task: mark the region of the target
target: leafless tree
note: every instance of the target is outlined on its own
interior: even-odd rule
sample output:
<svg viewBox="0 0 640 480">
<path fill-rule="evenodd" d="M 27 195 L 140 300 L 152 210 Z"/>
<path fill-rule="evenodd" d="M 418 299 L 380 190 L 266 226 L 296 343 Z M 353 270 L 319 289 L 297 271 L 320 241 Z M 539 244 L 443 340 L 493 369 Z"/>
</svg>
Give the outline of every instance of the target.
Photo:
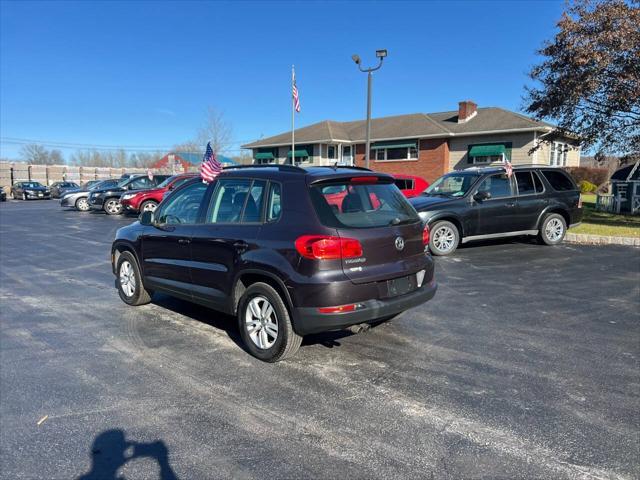
<svg viewBox="0 0 640 480">
<path fill-rule="evenodd" d="M 49 152 L 42 145 L 36 144 L 30 144 L 22 146 L 20 154 L 21 158 L 26 162 L 30 164 L 45 164 L 49 163 Z"/>
<path fill-rule="evenodd" d="M 208 107 L 205 121 L 197 136 L 197 144 L 205 146 L 210 141 L 212 149 L 216 153 L 221 153 L 229 149 L 232 144 L 232 138 L 233 132 L 231 124 L 226 120 L 222 111 L 210 106 Z"/>
</svg>

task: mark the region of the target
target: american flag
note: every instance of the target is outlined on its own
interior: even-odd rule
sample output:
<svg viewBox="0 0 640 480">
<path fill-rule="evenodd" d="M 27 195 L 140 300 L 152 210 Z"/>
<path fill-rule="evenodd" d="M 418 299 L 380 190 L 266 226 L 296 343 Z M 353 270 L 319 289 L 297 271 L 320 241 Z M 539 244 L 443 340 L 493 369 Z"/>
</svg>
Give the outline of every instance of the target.
<svg viewBox="0 0 640 480">
<path fill-rule="evenodd" d="M 300 104 L 299 95 L 295 79 L 295 72 L 293 78 L 293 83 L 292 94 L 294 102 L 294 107 L 296 112 L 300 112 Z"/>
<path fill-rule="evenodd" d="M 512 176 L 513 172 L 512 164 L 505 157 L 503 161 L 505 165 L 504 167 L 508 178 L 510 178 Z"/>
<path fill-rule="evenodd" d="M 200 169 L 200 175 L 204 183 L 208 183 L 214 180 L 221 172 L 223 167 L 217 159 L 210 145 L 210 142 L 208 142 L 205 153 Z"/>
</svg>

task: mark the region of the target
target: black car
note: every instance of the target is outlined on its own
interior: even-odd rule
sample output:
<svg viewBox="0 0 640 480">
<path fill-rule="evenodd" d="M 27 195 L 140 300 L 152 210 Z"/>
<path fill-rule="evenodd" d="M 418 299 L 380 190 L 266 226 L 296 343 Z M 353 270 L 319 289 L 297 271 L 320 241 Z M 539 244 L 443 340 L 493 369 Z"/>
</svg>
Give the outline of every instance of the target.
<svg viewBox="0 0 640 480">
<path fill-rule="evenodd" d="M 550 167 L 514 166 L 512 175 L 508 175 L 503 166 L 494 167 L 472 168 L 447 174 L 439 178 L 420 195 L 409 200 L 430 228 L 430 251 L 436 255 L 446 255 L 455 251 L 459 244 L 477 240 L 525 235 L 537 235 L 547 246 L 561 243 L 567 230 L 581 222 L 582 210 L 579 190 L 571 177 L 561 169 Z"/>
<path fill-rule="evenodd" d="M 79 189 L 83 190 L 87 190 L 94 186 L 95 185 L 101 182 L 101 180 L 91 180 L 82 184 L 81 188 Z"/>
<path fill-rule="evenodd" d="M 350 327 L 355 330 L 368 327 L 370 322 L 388 319 L 433 297 L 436 290 L 433 261 L 427 251 L 428 233 L 418 215 L 395 185 L 393 177 L 359 168 L 276 166 L 267 165 L 227 168 L 209 185 L 198 179 L 188 181 L 165 197 L 155 212 L 143 212 L 139 221 L 118 231 L 112 246 L 112 265 L 120 298 L 129 305 L 141 305 L 149 302 L 153 291 L 159 291 L 237 316 L 241 336 L 250 353 L 264 361 L 276 361 L 294 354 L 306 334 Z M 336 203 L 336 191 L 343 197 Z"/>
<path fill-rule="evenodd" d="M 23 181 L 14 183 L 11 189 L 12 198 L 25 200 L 32 199 L 51 199 L 51 193 L 49 188 L 35 181 Z"/>
<path fill-rule="evenodd" d="M 108 180 L 96 181 L 88 188 L 84 188 L 81 190 L 77 190 L 65 192 L 62 196 L 60 203 L 61 207 L 70 207 L 82 212 L 90 211 L 90 207 L 88 201 L 88 196 L 92 190 L 109 188 L 114 187 L 122 180 L 118 179 L 106 179 Z"/>
<path fill-rule="evenodd" d="M 52 198 L 59 198 L 66 192 L 72 190 L 79 190 L 80 186 L 76 183 L 72 182 L 66 182 L 54 182 L 50 187 Z"/>
<path fill-rule="evenodd" d="M 123 213 L 123 208 L 120 202 L 120 197 L 126 192 L 137 190 L 144 190 L 154 188 L 165 180 L 171 175 L 154 175 L 152 176 L 142 175 L 123 178 L 115 187 L 104 188 L 91 190 L 88 199 L 90 209 L 95 210 L 102 210 L 110 215 L 117 215 Z"/>
<path fill-rule="evenodd" d="M 0 201 L 4 202 L 5 200 L 6 202 L 6 192 L 5 192 L 3 187 L 1 185 L 0 188 Z"/>
</svg>

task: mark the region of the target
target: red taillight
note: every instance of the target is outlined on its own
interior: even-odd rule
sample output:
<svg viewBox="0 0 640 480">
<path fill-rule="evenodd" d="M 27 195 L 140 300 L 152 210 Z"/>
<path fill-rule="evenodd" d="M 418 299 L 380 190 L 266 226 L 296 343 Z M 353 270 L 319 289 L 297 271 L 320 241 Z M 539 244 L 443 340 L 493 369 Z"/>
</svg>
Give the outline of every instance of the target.
<svg viewBox="0 0 640 480">
<path fill-rule="evenodd" d="M 351 304 L 347 305 L 338 306 L 330 307 L 321 307 L 317 309 L 319 313 L 329 314 L 334 313 L 351 312 L 356 310 L 357 306 L 356 304 Z"/>
<path fill-rule="evenodd" d="M 425 226 L 422 233 L 422 241 L 424 246 L 426 246 L 429 244 L 430 236 L 429 226 L 427 225 L 425 225 Z"/>
<path fill-rule="evenodd" d="M 303 257 L 311 259 L 325 260 L 360 257 L 362 254 L 362 247 L 359 241 L 355 239 L 316 235 L 305 235 L 298 238 L 295 242 L 296 249 Z"/>
<path fill-rule="evenodd" d="M 378 181 L 378 177 L 374 176 L 364 176 L 360 177 L 352 177 L 350 181 L 350 183 L 357 184 L 366 184 L 377 183 Z"/>
</svg>

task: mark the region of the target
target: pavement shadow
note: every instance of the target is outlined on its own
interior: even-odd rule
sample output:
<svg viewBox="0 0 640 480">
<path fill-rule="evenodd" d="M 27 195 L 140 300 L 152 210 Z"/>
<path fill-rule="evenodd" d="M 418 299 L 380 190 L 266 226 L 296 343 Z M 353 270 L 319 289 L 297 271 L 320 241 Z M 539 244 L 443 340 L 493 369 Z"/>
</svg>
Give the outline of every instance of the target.
<svg viewBox="0 0 640 480">
<path fill-rule="evenodd" d="M 177 480 L 177 476 L 170 465 L 168 457 L 168 449 L 163 441 L 158 441 L 146 443 L 127 441 L 123 430 L 117 429 L 104 431 L 95 437 L 91 449 L 92 463 L 90 471 L 80 476 L 77 480 L 117 480 L 123 478 L 118 472 L 126 463 L 137 458 L 149 458 L 156 461 L 160 469 L 159 480 Z"/>
<path fill-rule="evenodd" d="M 237 324 L 236 317 L 193 303 L 163 294 L 159 293 L 155 293 L 152 299 L 152 303 L 163 308 L 188 317 L 199 322 L 203 323 L 225 332 L 232 341 L 241 348 L 246 351 Z"/>
<path fill-rule="evenodd" d="M 219 312 L 200 305 L 162 294 L 157 293 L 153 295 L 152 303 L 161 307 L 203 323 L 225 332 L 232 341 L 245 352 L 249 353 L 244 344 L 239 331 L 236 317 Z M 303 340 L 302 346 L 321 345 L 327 348 L 333 348 L 342 346 L 339 340 L 356 334 L 347 330 L 338 330 L 314 334 L 306 335 Z M 379 324 L 384 323 L 384 320 L 371 323 L 371 328 L 375 328 Z"/>
</svg>

